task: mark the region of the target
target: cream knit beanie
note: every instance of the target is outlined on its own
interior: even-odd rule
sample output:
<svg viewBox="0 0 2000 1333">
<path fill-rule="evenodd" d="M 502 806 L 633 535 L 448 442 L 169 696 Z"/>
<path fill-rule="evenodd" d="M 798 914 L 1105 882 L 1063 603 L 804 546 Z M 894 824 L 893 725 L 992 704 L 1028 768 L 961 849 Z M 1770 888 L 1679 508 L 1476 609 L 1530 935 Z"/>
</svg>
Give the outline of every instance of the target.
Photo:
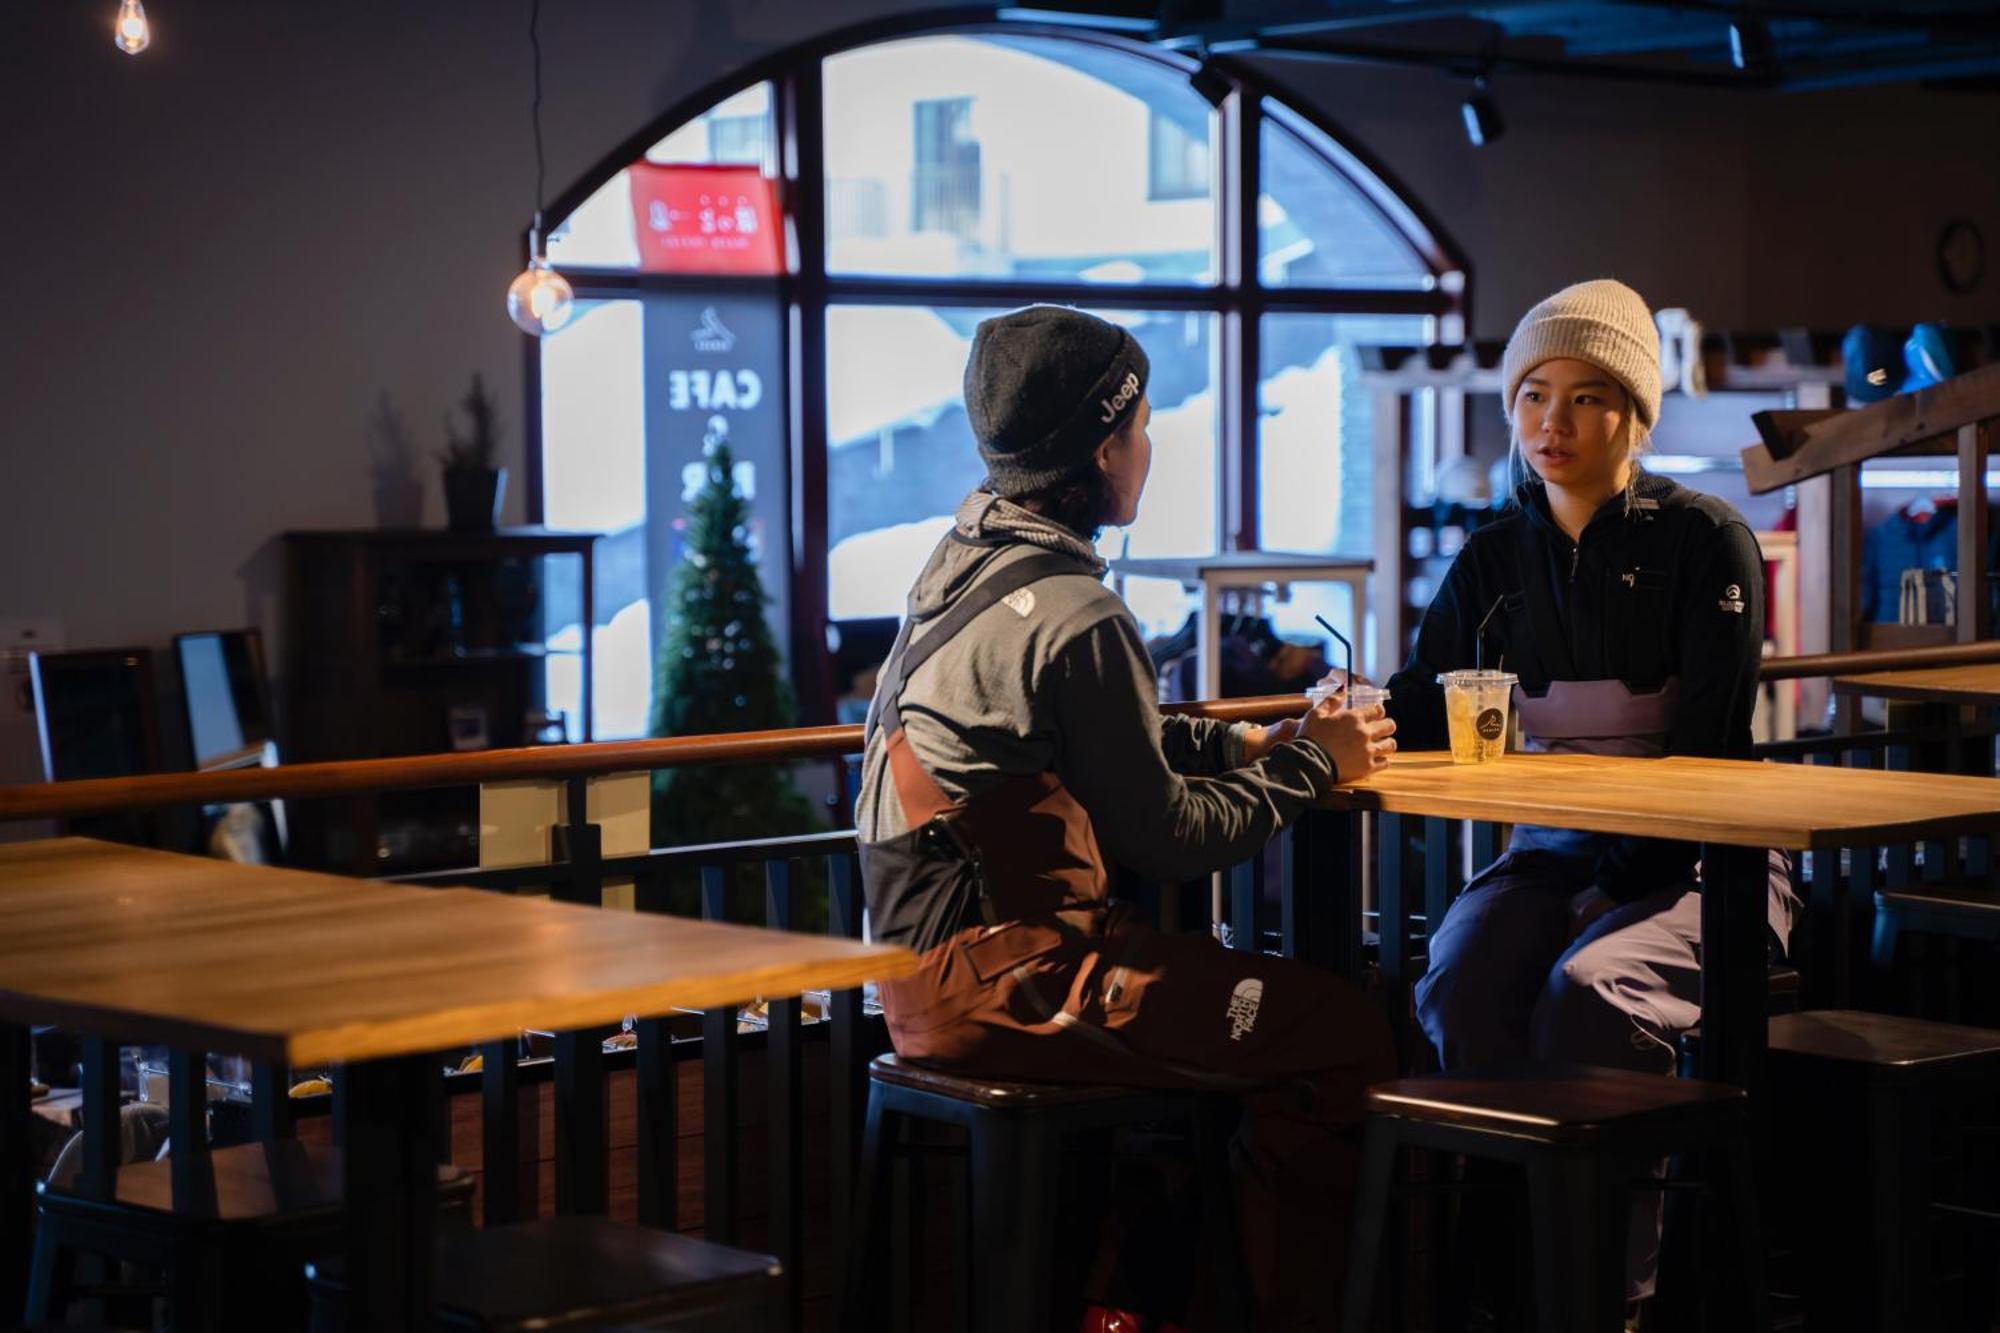
<svg viewBox="0 0 2000 1333">
<path fill-rule="evenodd" d="M 1502 366 L 1505 389 L 1503 412 L 1509 416 L 1521 381 L 1537 366 L 1552 359 L 1571 358 L 1586 361 L 1606 371 L 1628 390 L 1641 423 L 1649 430 L 1656 424 L 1661 400 L 1660 343 L 1653 317 L 1642 296 L 1617 280 L 1599 279 L 1571 285 L 1540 302 L 1521 319 L 1506 347 Z"/>
</svg>

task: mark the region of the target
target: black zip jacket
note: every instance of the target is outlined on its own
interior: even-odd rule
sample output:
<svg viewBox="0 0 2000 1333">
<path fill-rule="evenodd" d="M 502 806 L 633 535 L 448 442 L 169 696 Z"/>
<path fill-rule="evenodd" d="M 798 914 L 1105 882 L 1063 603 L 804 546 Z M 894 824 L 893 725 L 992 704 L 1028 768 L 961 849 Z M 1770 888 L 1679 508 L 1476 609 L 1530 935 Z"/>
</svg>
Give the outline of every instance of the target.
<svg viewBox="0 0 2000 1333">
<path fill-rule="evenodd" d="M 1521 485 L 1507 514 L 1470 535 L 1426 613 L 1411 657 L 1388 684 L 1401 747 L 1441 750 L 1449 745 L 1438 672 L 1475 666 L 1477 637 L 1484 637 L 1484 664 L 1515 672 L 1524 691 L 1539 696 L 1552 681 L 1615 679 L 1646 692 L 1677 676 L 1678 688 L 1666 754 L 1748 759 L 1764 622 L 1764 575 L 1759 548 L 1748 525 L 1727 503 L 1641 472 L 1629 511 L 1622 493 L 1599 509 L 1575 543 L 1557 526 L 1538 481 Z M 1676 883 L 1691 883 L 1699 848 L 1693 843 L 1624 836 L 1598 856 L 1596 883 L 1607 895 L 1624 902 Z"/>
</svg>

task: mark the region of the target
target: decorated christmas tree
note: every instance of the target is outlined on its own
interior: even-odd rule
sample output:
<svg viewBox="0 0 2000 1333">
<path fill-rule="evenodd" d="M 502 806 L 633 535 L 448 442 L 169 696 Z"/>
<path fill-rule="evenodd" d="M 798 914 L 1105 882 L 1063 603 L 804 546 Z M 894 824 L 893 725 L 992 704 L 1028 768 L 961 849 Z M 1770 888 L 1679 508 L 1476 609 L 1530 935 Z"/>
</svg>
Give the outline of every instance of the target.
<svg viewBox="0 0 2000 1333">
<path fill-rule="evenodd" d="M 715 418 L 705 442 L 705 478 L 686 515 L 683 558 L 672 575 L 666 603 L 667 621 L 656 666 L 651 734 L 662 737 L 779 729 L 794 724 L 794 704 L 765 615 L 767 601 L 748 542 L 748 505 L 736 486 L 725 419 Z M 653 843 L 663 846 L 732 841 L 808 831 L 817 826 L 808 801 L 792 784 L 788 765 L 763 763 L 660 770 L 654 777 Z"/>
</svg>

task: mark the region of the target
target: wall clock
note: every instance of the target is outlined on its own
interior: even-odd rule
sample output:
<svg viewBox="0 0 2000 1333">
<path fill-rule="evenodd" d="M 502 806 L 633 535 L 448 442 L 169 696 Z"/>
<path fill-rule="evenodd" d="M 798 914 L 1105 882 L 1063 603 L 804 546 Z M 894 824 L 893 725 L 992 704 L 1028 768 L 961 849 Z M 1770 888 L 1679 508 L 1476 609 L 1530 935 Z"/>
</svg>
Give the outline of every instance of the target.
<svg viewBox="0 0 2000 1333">
<path fill-rule="evenodd" d="M 1985 260 L 1983 236 L 1976 224 L 1967 219 L 1953 219 L 1945 224 L 1937 239 L 1935 256 L 1940 280 L 1948 291 L 1962 295 L 1972 293 L 1983 281 Z"/>
</svg>

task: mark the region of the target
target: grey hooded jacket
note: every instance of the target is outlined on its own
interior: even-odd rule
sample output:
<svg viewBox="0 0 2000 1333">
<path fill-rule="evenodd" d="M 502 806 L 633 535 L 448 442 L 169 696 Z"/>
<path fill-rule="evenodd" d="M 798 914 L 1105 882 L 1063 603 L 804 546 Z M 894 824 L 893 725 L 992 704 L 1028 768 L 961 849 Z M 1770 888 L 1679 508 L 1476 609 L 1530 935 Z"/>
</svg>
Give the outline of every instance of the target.
<svg viewBox="0 0 2000 1333">
<path fill-rule="evenodd" d="M 1301 739 L 1279 745 L 1257 763 L 1242 764 L 1244 727 L 1202 719 L 1160 716 L 1154 672 L 1135 622 L 1122 601 L 1100 582 L 1105 567 L 1088 544 L 1070 531 L 994 495 L 977 491 L 961 505 L 953 531 L 935 549 L 909 597 L 913 641 L 963 592 L 1003 565 L 1050 549 L 1078 556 L 1079 573 L 1045 578 L 985 611 L 911 676 L 898 703 L 909 745 L 949 799 L 966 800 L 1007 778 L 1053 771 L 1089 814 L 1104 856 L 1150 878 L 1188 878 L 1244 860 L 1336 782 L 1332 760 L 1317 743 Z M 856 818 L 860 839 L 872 843 L 900 835 L 907 827 L 889 776 L 884 737 L 872 724 L 884 702 L 879 693 L 873 704 Z"/>
</svg>

